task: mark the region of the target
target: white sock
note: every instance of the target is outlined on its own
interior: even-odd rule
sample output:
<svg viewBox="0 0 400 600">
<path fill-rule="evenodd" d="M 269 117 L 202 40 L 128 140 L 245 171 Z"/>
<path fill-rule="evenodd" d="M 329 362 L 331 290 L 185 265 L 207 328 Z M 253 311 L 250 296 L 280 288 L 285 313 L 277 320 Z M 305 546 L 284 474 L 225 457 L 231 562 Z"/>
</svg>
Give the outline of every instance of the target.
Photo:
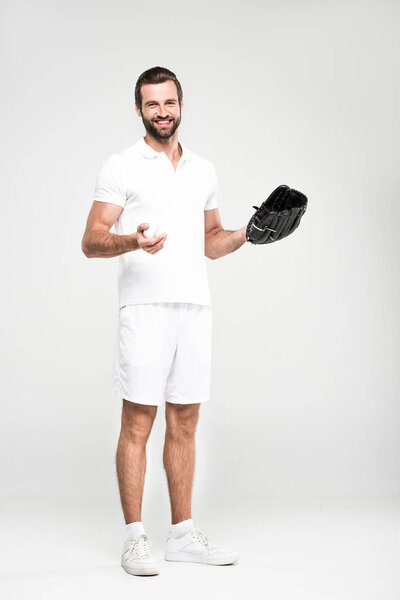
<svg viewBox="0 0 400 600">
<path fill-rule="evenodd" d="M 175 524 L 171 524 L 170 528 L 171 538 L 178 538 L 183 536 L 190 532 L 196 530 L 192 519 L 188 519 Z"/>
<path fill-rule="evenodd" d="M 126 531 L 127 539 L 132 538 L 136 538 L 140 536 L 141 534 L 145 534 L 145 530 L 142 521 L 138 521 L 140 522 L 134 522 L 127 524 L 126 525 Z"/>
</svg>

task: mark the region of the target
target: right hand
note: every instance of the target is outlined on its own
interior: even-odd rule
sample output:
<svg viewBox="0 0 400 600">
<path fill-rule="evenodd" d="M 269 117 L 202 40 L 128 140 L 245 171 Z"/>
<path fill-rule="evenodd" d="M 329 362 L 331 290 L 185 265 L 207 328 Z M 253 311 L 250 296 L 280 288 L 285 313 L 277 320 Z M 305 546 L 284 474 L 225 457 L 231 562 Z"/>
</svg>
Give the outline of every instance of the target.
<svg viewBox="0 0 400 600">
<path fill-rule="evenodd" d="M 150 227 L 148 223 L 141 223 L 137 228 L 137 232 L 136 236 L 137 242 L 140 248 L 149 253 L 154 254 L 163 248 L 164 243 L 168 235 L 165 233 L 148 238 L 145 237 L 142 232 Z"/>
</svg>

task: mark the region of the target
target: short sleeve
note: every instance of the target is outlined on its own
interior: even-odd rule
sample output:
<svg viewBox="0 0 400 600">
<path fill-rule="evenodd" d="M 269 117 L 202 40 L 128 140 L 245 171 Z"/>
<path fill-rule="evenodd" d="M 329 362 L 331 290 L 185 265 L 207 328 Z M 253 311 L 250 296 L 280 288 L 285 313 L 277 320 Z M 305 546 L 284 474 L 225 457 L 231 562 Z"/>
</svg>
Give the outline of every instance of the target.
<svg viewBox="0 0 400 600">
<path fill-rule="evenodd" d="M 95 187 L 94 198 L 95 201 L 108 202 L 124 207 L 126 200 L 126 195 L 123 184 L 118 163 L 115 156 L 111 156 L 104 161 L 98 173 Z"/>
<path fill-rule="evenodd" d="M 203 210 L 208 210 L 213 209 L 218 207 L 218 179 L 217 174 L 215 168 L 211 163 L 210 189 L 210 190 Z"/>
</svg>

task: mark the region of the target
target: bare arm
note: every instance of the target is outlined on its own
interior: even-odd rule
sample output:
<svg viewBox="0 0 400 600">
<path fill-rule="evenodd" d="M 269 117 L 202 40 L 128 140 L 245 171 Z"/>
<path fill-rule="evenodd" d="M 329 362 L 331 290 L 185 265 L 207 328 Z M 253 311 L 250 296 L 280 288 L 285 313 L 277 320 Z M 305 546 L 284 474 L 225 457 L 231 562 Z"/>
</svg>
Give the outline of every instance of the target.
<svg viewBox="0 0 400 600">
<path fill-rule="evenodd" d="M 118 256 L 130 251 L 141 249 L 153 254 L 162 249 L 167 234 L 160 235 L 149 238 L 144 237 L 143 230 L 147 229 L 149 225 L 147 223 L 143 223 L 138 226 L 137 232 L 127 235 L 120 235 L 109 233 L 109 231 L 119 216 L 123 209 L 118 205 L 110 203 L 94 201 L 88 217 L 85 231 L 82 240 L 81 247 L 83 252 L 88 258 L 99 257 L 108 258 Z"/>
<path fill-rule="evenodd" d="M 117 256 L 129 251 L 135 250 L 139 248 L 136 239 L 135 240 L 136 234 L 124 235 L 119 235 L 99 230 L 92 230 L 87 233 L 82 244 L 82 249 L 86 256 L 90 258 L 95 257 L 103 257 L 105 258 Z"/>
<path fill-rule="evenodd" d="M 246 226 L 234 231 L 226 230 L 222 227 L 218 209 L 213 209 L 204 211 L 205 219 L 205 255 L 209 258 L 214 260 L 234 251 L 241 247 L 246 241 Z"/>
</svg>

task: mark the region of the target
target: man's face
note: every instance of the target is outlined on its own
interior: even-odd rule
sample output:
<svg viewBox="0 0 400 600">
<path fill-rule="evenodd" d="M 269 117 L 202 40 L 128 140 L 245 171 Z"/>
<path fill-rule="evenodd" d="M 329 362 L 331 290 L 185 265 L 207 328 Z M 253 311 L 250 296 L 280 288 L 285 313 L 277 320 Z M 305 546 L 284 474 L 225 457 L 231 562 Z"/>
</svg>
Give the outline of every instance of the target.
<svg viewBox="0 0 400 600">
<path fill-rule="evenodd" d="M 142 117 L 143 124 L 147 132 L 157 139 L 165 139 L 169 138 L 174 134 L 181 122 L 181 110 L 183 103 L 179 106 L 176 84 L 172 81 L 167 81 L 159 84 L 146 84 L 141 87 L 142 101 L 141 114 L 138 107 L 136 107 L 137 114 Z"/>
</svg>

